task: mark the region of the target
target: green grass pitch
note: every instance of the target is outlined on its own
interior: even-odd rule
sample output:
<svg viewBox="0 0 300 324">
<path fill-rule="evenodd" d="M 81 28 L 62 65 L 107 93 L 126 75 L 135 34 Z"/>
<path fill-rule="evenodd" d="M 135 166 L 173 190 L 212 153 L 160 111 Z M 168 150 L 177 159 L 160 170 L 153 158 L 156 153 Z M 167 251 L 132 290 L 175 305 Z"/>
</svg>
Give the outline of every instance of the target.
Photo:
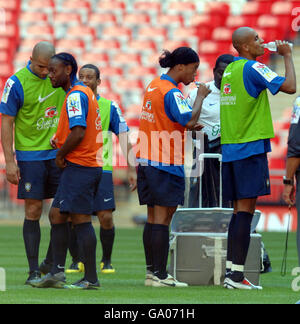
<svg viewBox="0 0 300 324">
<path fill-rule="evenodd" d="M 78 291 L 47 289 L 35 289 L 24 285 L 27 275 L 27 263 L 22 236 L 22 227 L 0 225 L 0 267 L 6 270 L 6 291 L 0 291 L 0 304 L 114 304 L 197 304 L 248 303 L 271 304 L 275 303 L 284 304 L 295 304 L 300 298 L 300 291 L 296 292 L 292 287 L 293 280 L 300 288 L 300 281 L 292 275 L 292 269 L 298 266 L 294 232 L 290 236 L 287 274 L 284 278 L 280 275 L 281 263 L 284 249 L 285 233 L 263 233 L 263 240 L 270 257 L 273 269 L 272 273 L 262 275 L 261 280 L 264 291 L 233 291 L 227 290 L 222 287 L 190 287 L 186 289 L 144 287 L 145 270 L 141 228 L 131 229 L 117 229 L 116 241 L 113 256 L 113 264 L 118 272 L 113 275 L 100 275 L 101 289 L 97 291 Z M 42 239 L 40 253 L 40 262 L 45 255 L 49 241 L 49 227 L 42 227 Z M 68 284 L 80 279 L 81 275 L 67 275 Z M 97 254 L 97 262 L 100 263 L 100 244 L 98 239 Z M 99 228 L 96 226 L 96 233 L 99 237 Z M 70 257 L 68 257 L 67 266 L 70 262 Z"/>
</svg>

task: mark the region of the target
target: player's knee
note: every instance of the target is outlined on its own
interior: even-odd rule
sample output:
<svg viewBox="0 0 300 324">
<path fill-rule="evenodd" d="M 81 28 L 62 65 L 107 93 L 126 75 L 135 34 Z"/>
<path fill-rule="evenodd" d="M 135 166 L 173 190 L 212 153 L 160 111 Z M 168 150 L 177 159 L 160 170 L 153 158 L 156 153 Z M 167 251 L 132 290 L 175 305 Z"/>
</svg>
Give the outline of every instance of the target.
<svg viewBox="0 0 300 324">
<path fill-rule="evenodd" d="M 26 200 L 25 203 L 25 217 L 27 220 L 31 220 L 35 221 L 40 220 L 42 212 L 42 201 Z"/>
<path fill-rule="evenodd" d="M 114 226 L 113 220 L 113 216 L 112 211 L 102 211 L 98 213 L 97 214 L 98 218 L 100 222 L 101 227 L 105 229 L 112 229 Z"/>
</svg>

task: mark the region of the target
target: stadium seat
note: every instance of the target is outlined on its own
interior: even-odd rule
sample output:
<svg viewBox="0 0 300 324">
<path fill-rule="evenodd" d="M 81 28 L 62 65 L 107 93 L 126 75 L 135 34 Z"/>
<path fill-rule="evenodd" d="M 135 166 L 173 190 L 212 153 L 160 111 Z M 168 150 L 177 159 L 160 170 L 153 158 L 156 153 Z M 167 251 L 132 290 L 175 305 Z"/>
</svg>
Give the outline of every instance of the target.
<svg viewBox="0 0 300 324">
<path fill-rule="evenodd" d="M 222 53 L 217 42 L 213 41 L 202 41 L 204 42 L 200 42 L 198 50 L 199 52 L 199 54 L 212 68 L 215 64 L 215 62 L 218 56 Z"/>
<path fill-rule="evenodd" d="M 96 39 L 96 32 L 94 28 L 86 25 L 74 25 L 76 26 L 71 26 L 67 28 L 65 39 L 82 39 L 85 43 L 85 47 L 87 50 L 91 50 L 93 41 Z"/>
<path fill-rule="evenodd" d="M 140 65 L 141 63 L 141 56 L 137 53 L 131 53 L 123 52 L 119 52 L 112 56 L 110 60 L 111 64 L 111 66 L 118 67 L 127 66 L 131 66 Z"/>
<path fill-rule="evenodd" d="M 167 40 L 168 37 L 167 36 L 168 33 L 166 28 L 160 27 L 156 27 L 149 26 L 145 27 L 141 27 L 138 29 L 137 36 L 140 39 L 152 39 L 156 41 L 157 42 L 161 42 Z"/>
<path fill-rule="evenodd" d="M 251 1 L 245 3 L 242 8 L 241 15 L 246 18 L 249 22 L 251 26 L 254 26 L 256 23 L 260 15 L 267 14 L 269 13 L 269 10 L 267 10 L 263 7 L 261 6 L 259 2 L 255 1 Z"/>
<path fill-rule="evenodd" d="M 76 38 L 78 39 L 73 38 L 75 39 L 61 39 L 56 41 L 55 44 L 57 52 L 68 52 L 73 54 L 76 56 L 78 56 L 82 55 L 85 50 L 85 42 L 81 39 Z"/>
<path fill-rule="evenodd" d="M 211 16 L 212 18 L 213 24 L 216 26 L 224 26 L 225 22 L 227 18 L 230 13 L 230 4 L 226 2 L 221 2 L 213 1 L 211 2 L 206 2 L 205 5 L 205 13 Z"/>
<path fill-rule="evenodd" d="M 119 50 L 120 50 L 121 46 L 121 44 L 119 40 L 112 38 L 109 39 L 97 39 L 93 41 L 92 47 L 94 52 L 106 52 L 108 48 L 110 52 L 110 53 L 114 53 Z"/>
<path fill-rule="evenodd" d="M 271 8 L 271 15 L 273 15 L 279 18 L 280 20 L 281 28 L 283 32 L 284 39 L 289 39 L 292 34 L 292 30 L 291 28 L 294 17 L 292 16 L 293 4 L 292 2 L 280 1 L 276 1 L 278 2 L 274 2 Z"/>
<path fill-rule="evenodd" d="M 80 59 L 79 61 L 81 65 L 86 64 L 93 64 L 100 67 L 108 66 L 109 62 L 109 58 L 107 54 L 108 53 L 93 53 L 95 52 L 86 51 L 86 52 L 82 54 Z"/>
<path fill-rule="evenodd" d="M 283 39 L 284 34 L 281 28 L 281 23 L 279 18 L 275 16 L 271 15 L 263 15 L 258 18 L 257 25 L 260 29 L 264 29 L 266 33 L 265 36 L 265 41 L 268 42 Z"/>
<path fill-rule="evenodd" d="M 177 27 L 177 28 L 185 26 L 184 25 L 184 19 L 182 15 L 180 14 L 160 14 L 159 16 L 158 14 L 156 21 L 156 25 L 162 27 Z"/>
<path fill-rule="evenodd" d="M 118 19 L 116 15 L 112 12 L 103 12 L 105 13 L 97 12 L 92 12 L 89 17 L 88 20 L 90 25 L 94 27 L 99 26 L 107 26 L 105 27 L 117 25 L 118 21 Z"/>
<path fill-rule="evenodd" d="M 140 39 L 136 39 L 131 41 L 126 44 L 126 51 L 128 51 L 130 53 L 138 53 L 145 54 L 151 52 L 153 52 L 157 50 L 157 47 L 155 42 L 149 39 L 145 39 L 139 40 Z"/>
<path fill-rule="evenodd" d="M 109 27 L 104 27 L 101 33 L 101 35 L 99 35 L 99 38 L 106 39 L 106 40 L 109 39 L 114 38 L 124 43 L 130 41 L 132 38 L 132 29 L 127 27 L 121 26 L 107 26 Z"/>
<path fill-rule="evenodd" d="M 110 12 L 115 11 L 119 11 L 124 12 L 126 9 L 126 2 L 120 1 L 115 1 L 105 0 L 103 1 L 98 1 L 98 3 L 96 9 L 97 12 L 101 12 L 110 11 Z"/>
<path fill-rule="evenodd" d="M 25 11 L 32 10 L 30 11 L 44 12 L 48 14 L 52 14 L 55 8 L 55 1 L 53 0 L 42 0 L 44 1 L 36 0 L 31 0 L 27 2 L 26 2 L 23 7 L 24 7 Z"/>
<path fill-rule="evenodd" d="M 162 9 L 162 4 L 160 0 L 156 0 L 158 1 L 150 1 L 152 2 L 146 1 L 138 1 L 134 2 L 133 6 L 134 10 L 135 11 L 154 12 L 156 15 L 161 13 Z"/>
<path fill-rule="evenodd" d="M 151 19 L 149 15 L 146 13 L 127 13 L 123 15 L 122 24 L 123 25 L 127 27 L 134 28 L 135 26 L 146 25 L 150 24 L 151 23 Z"/>
<path fill-rule="evenodd" d="M 59 12 L 55 12 L 53 20 L 54 24 L 55 25 L 59 24 L 68 25 L 68 26 L 78 24 L 82 24 L 82 19 L 81 15 L 77 12 L 71 12 L 66 15 L 65 13 Z"/>
<path fill-rule="evenodd" d="M 35 23 L 37 22 L 48 23 L 48 15 L 44 12 L 29 11 L 25 11 L 20 14 L 20 18 L 19 18 L 21 26 L 22 26 Z"/>
<path fill-rule="evenodd" d="M 48 41 L 53 41 L 54 39 L 54 30 L 52 25 L 45 23 L 41 23 L 37 24 L 33 24 L 21 29 L 21 37 L 24 38 L 30 38 L 32 39 L 41 38 Z"/>
<path fill-rule="evenodd" d="M 114 81 L 123 77 L 123 72 L 122 68 L 118 67 L 111 66 L 101 67 L 101 76 L 102 74 L 104 78 L 109 78 L 109 79 Z M 115 88 L 115 82 L 110 83 L 112 84 L 113 88 Z"/>
<path fill-rule="evenodd" d="M 0 8 L 2 8 L 6 10 L 14 10 L 19 11 L 20 9 L 20 5 L 21 1 L 17 0 L 0 0 Z"/>
<path fill-rule="evenodd" d="M 212 41 L 216 42 L 218 45 L 219 50 L 227 53 L 229 51 L 230 47 L 232 44 L 232 29 L 224 27 L 214 28 L 212 35 Z"/>
<path fill-rule="evenodd" d="M 196 4 L 193 2 L 188 2 L 174 1 L 170 2 L 169 2 L 167 6 L 167 12 L 172 13 L 183 13 L 189 11 L 193 13 L 195 13 L 197 10 Z"/>
<path fill-rule="evenodd" d="M 253 28 L 255 27 L 255 23 L 253 23 L 253 21 L 251 17 L 250 18 L 246 16 L 240 15 L 235 16 L 231 15 L 229 15 L 226 20 L 225 25 L 225 27 L 230 28 L 232 32 L 238 28 L 245 26 L 251 27 Z"/>
<path fill-rule="evenodd" d="M 199 15 L 194 15 L 190 20 L 190 26 L 192 26 L 196 28 L 196 34 L 200 41 L 207 40 L 211 39 L 212 31 L 214 28 L 219 27 L 214 22 L 213 18 L 209 15 L 205 14 L 201 14 Z"/>
</svg>

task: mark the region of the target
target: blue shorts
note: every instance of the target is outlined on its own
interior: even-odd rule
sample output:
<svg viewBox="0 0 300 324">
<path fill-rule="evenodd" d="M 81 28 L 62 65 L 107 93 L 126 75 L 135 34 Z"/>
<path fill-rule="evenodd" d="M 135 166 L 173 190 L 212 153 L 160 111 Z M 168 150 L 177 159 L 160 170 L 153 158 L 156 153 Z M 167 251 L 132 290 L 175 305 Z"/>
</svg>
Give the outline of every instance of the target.
<svg viewBox="0 0 300 324">
<path fill-rule="evenodd" d="M 94 211 L 95 213 L 100 211 L 113 210 L 113 212 L 116 208 L 115 204 L 114 191 L 113 178 L 112 173 L 103 172 L 101 180 L 97 191 L 95 200 L 94 205 Z"/>
<path fill-rule="evenodd" d="M 50 160 L 40 161 L 18 161 L 18 166 L 20 170 L 20 174 L 21 178 L 18 188 L 18 199 L 30 199 L 41 200 L 54 198 L 59 184 L 61 173 L 60 169 L 56 166 L 54 158 Z"/>
<path fill-rule="evenodd" d="M 94 167 L 85 167 L 73 163 L 67 162 L 67 166 L 62 173 L 60 182 L 52 207 L 59 208 L 61 213 L 73 214 L 92 215 L 94 210 L 94 201 L 101 178 L 102 174 L 102 168 Z"/>
<path fill-rule="evenodd" d="M 159 206 L 172 207 L 176 207 L 179 205 L 184 205 L 185 179 L 181 177 L 172 174 L 150 166 L 145 166 L 139 165 L 138 170 L 137 183 L 139 200 L 141 205 L 147 205 L 150 207 Z"/>
<path fill-rule="evenodd" d="M 263 154 L 255 155 L 243 160 L 223 163 L 222 179 L 223 183 L 223 196 L 225 200 L 233 201 L 242 199 L 253 198 L 270 194 L 270 179 L 269 174 L 267 154 Z"/>
</svg>

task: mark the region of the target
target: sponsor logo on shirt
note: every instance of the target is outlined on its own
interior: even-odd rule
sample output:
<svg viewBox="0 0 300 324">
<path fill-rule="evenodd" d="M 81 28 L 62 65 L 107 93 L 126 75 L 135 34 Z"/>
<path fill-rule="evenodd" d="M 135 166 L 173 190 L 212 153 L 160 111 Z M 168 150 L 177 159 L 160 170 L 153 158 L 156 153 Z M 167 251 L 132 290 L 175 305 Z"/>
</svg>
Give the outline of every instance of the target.
<svg viewBox="0 0 300 324">
<path fill-rule="evenodd" d="M 255 70 L 263 77 L 269 82 L 270 82 L 275 79 L 278 75 L 274 72 L 268 67 L 265 65 L 261 63 L 257 62 L 251 67 Z"/>
<path fill-rule="evenodd" d="M 231 86 L 231 85 L 227 83 L 227 84 L 224 85 L 223 92 L 225 95 L 228 95 L 232 93 Z"/>
<path fill-rule="evenodd" d="M 1 102 L 5 104 L 7 104 L 10 92 L 15 82 L 11 79 L 8 79 L 6 83 L 5 87 L 3 91 L 2 100 Z"/>
<path fill-rule="evenodd" d="M 46 108 L 45 113 L 45 118 L 53 118 L 53 117 L 58 115 L 57 110 L 55 106 L 50 107 Z"/>
</svg>

